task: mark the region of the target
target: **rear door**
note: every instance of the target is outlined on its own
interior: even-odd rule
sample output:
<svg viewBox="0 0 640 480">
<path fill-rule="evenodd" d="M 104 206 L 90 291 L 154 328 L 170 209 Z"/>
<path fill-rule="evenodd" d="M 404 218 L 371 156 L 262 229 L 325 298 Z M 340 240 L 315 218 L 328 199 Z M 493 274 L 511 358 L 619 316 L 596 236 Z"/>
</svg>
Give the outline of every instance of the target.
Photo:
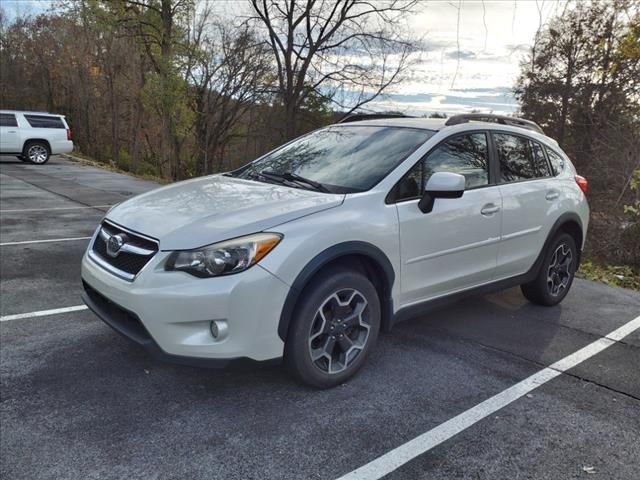
<svg viewBox="0 0 640 480">
<path fill-rule="evenodd" d="M 18 123 L 17 122 L 15 114 L 11 113 L 0 113 L 0 151 L 4 153 L 20 153 L 21 148 Z"/>
<path fill-rule="evenodd" d="M 502 201 L 499 188 L 489 175 L 489 154 L 487 133 L 482 131 L 458 134 L 447 139 L 426 155 L 396 186 L 396 205 L 399 219 L 400 237 L 402 306 L 408 305 L 489 282 L 494 274 L 500 231 Z M 418 207 L 418 202 L 427 180 L 433 173 L 442 171 L 463 174 L 467 180 L 463 197 L 452 199 L 436 198 L 432 212 L 424 214 Z"/>
<path fill-rule="evenodd" d="M 546 239 L 546 226 L 553 218 L 557 218 L 561 189 L 553 177 L 542 145 L 529 137 L 508 132 L 493 131 L 492 136 L 500 172 L 500 189 L 503 201 L 502 229 L 495 278 L 500 279 L 515 276 L 527 272 L 535 261 Z"/>
</svg>

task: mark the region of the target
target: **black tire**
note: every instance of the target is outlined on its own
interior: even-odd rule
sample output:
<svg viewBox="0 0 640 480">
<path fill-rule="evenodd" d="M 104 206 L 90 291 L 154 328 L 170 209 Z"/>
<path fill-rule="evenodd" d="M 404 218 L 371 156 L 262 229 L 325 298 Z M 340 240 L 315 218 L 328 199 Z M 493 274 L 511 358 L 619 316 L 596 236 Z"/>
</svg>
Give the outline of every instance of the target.
<svg viewBox="0 0 640 480">
<path fill-rule="evenodd" d="M 45 143 L 41 141 L 28 141 L 24 147 L 23 156 L 30 162 L 37 165 L 41 165 L 47 163 L 50 157 L 50 153 L 49 146 Z"/>
<path fill-rule="evenodd" d="M 340 267 L 326 269 L 314 278 L 301 294 L 301 300 L 296 307 L 286 341 L 284 359 L 286 365 L 296 378 L 306 384 L 318 388 L 329 388 L 343 383 L 357 372 L 362 366 L 376 341 L 380 327 L 381 310 L 380 303 L 376 289 L 366 276 L 354 270 Z"/>
<path fill-rule="evenodd" d="M 544 257 L 539 273 L 534 280 L 526 284 L 521 285 L 522 292 L 529 301 L 536 304 L 547 306 L 554 306 L 561 302 L 570 290 L 575 274 L 578 257 L 577 250 L 574 238 L 566 233 L 559 233 L 549 245 Z"/>
<path fill-rule="evenodd" d="M 28 160 L 22 155 L 18 155 L 17 158 L 23 162 L 28 162 Z"/>
</svg>

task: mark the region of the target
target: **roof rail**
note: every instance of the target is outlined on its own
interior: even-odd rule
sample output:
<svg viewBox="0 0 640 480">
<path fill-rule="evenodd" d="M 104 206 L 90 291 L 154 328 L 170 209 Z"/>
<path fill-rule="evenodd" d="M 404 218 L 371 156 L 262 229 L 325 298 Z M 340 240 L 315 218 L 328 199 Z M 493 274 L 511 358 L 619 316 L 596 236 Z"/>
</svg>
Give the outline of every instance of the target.
<svg viewBox="0 0 640 480">
<path fill-rule="evenodd" d="M 450 126 L 465 123 L 472 121 L 490 122 L 524 128 L 539 133 L 544 134 L 544 132 L 538 124 L 532 121 L 520 118 L 493 114 L 474 113 L 472 114 L 467 114 L 455 115 L 449 118 L 445 123 L 446 126 Z"/>
<path fill-rule="evenodd" d="M 381 113 L 374 113 L 370 114 L 347 114 L 336 123 L 346 123 L 364 120 L 386 119 L 391 118 L 414 118 L 403 114 Z"/>
</svg>

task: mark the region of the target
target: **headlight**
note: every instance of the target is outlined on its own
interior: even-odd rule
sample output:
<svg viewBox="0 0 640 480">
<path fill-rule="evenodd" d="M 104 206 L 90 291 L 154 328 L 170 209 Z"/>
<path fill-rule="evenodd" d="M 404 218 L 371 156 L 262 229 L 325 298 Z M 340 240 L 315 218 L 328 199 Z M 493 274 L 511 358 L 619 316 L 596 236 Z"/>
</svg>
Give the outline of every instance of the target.
<svg viewBox="0 0 640 480">
<path fill-rule="evenodd" d="M 202 278 L 212 277 L 237 273 L 247 269 L 259 261 L 273 249 L 282 239 L 282 235 L 275 233 L 258 233 L 214 244 L 194 250 L 182 251 L 175 251 L 169 257 L 165 265 L 165 270 L 172 271 L 183 271 Z"/>
</svg>

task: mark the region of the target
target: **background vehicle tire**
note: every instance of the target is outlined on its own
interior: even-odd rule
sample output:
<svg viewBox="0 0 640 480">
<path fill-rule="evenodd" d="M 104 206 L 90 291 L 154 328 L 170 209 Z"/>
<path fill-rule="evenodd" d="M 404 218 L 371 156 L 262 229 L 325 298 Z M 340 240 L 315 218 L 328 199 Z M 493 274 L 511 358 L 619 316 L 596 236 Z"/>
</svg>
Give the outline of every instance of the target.
<svg viewBox="0 0 640 480">
<path fill-rule="evenodd" d="M 380 303 L 376 289 L 364 275 L 354 270 L 343 268 L 330 268 L 315 277 L 301 294 L 301 300 L 295 310 L 285 347 L 285 363 L 292 373 L 302 382 L 318 388 L 328 388 L 343 383 L 361 368 L 377 339 L 381 318 Z"/>
<path fill-rule="evenodd" d="M 530 302 L 546 306 L 556 305 L 562 301 L 567 294 L 573 282 L 578 258 L 576 245 L 573 237 L 565 233 L 561 233 L 554 238 L 546 252 L 538 276 L 532 282 L 521 285 L 522 293 Z"/>
<path fill-rule="evenodd" d="M 17 158 L 23 162 L 28 162 L 28 159 L 22 155 L 18 155 Z"/>
<path fill-rule="evenodd" d="M 47 144 L 43 142 L 37 141 L 32 141 L 25 144 L 23 156 L 29 161 L 34 164 L 39 164 L 37 165 L 45 164 L 49 160 L 50 154 L 49 148 Z"/>
</svg>

